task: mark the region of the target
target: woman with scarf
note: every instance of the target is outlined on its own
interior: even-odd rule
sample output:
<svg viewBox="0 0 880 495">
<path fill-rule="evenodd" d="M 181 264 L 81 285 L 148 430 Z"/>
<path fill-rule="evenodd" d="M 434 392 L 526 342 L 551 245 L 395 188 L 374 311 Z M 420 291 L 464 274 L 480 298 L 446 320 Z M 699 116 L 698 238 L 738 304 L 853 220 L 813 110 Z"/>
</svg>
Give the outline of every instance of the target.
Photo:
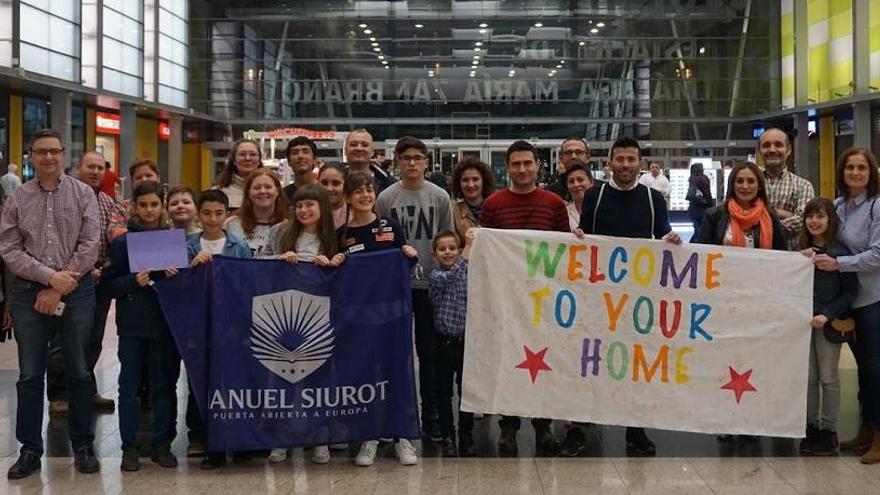
<svg viewBox="0 0 880 495">
<path fill-rule="evenodd" d="M 706 210 L 701 225 L 691 242 L 703 244 L 711 244 L 786 251 L 786 242 L 781 224 L 773 209 L 769 206 L 763 174 L 755 163 L 744 162 L 735 166 L 731 173 L 725 200 L 722 205 Z"/>
</svg>

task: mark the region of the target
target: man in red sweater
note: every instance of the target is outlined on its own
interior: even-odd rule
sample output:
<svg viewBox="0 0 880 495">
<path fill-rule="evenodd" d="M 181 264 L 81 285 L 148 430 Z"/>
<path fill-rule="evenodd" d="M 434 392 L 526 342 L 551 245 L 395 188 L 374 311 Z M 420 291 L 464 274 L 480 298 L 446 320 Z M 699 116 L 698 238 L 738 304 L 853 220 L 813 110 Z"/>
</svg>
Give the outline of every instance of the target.
<svg viewBox="0 0 880 495">
<path fill-rule="evenodd" d="M 511 184 L 509 188 L 494 193 L 485 200 L 480 219 L 480 226 L 501 229 L 519 229 L 548 230 L 566 232 L 570 231 L 565 203 L 560 197 L 551 192 L 538 188 L 536 184 L 539 168 L 534 147 L 523 139 L 513 143 L 507 150 L 506 165 Z"/>
<path fill-rule="evenodd" d="M 539 168 L 534 147 L 526 141 L 520 140 L 515 142 L 508 148 L 506 158 L 507 171 L 510 178 L 510 187 L 492 194 L 484 201 L 480 221 L 482 227 L 501 229 L 525 229 L 570 232 L 565 202 L 557 195 L 536 186 Z M 558 444 L 551 431 L 551 419 L 532 418 L 531 422 L 535 431 L 535 442 L 538 455 L 555 455 L 558 449 Z M 516 456 L 518 450 L 516 437 L 521 421 L 519 417 L 503 416 L 498 423 L 501 428 L 501 437 L 499 443 L 499 454 L 507 456 Z"/>
</svg>

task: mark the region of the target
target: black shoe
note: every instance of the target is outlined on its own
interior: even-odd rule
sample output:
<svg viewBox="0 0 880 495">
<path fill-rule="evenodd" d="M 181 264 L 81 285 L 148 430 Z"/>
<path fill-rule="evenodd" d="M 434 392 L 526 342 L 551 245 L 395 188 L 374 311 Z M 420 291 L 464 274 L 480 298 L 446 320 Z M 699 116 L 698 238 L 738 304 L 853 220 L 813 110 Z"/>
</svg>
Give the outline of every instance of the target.
<svg viewBox="0 0 880 495">
<path fill-rule="evenodd" d="M 638 456 L 652 456 L 656 455 L 656 446 L 647 436 L 643 428 L 627 428 L 626 433 L 626 444 L 628 452 Z"/>
<path fill-rule="evenodd" d="M 200 463 L 200 469 L 205 470 L 212 470 L 217 469 L 223 467 L 226 463 L 226 454 L 224 453 L 209 452 L 202 460 Z"/>
<path fill-rule="evenodd" d="M 509 428 L 506 429 L 502 428 L 501 435 L 498 445 L 499 455 L 510 457 L 514 457 L 518 455 L 517 438 L 516 440 L 517 433 L 517 429 Z"/>
<path fill-rule="evenodd" d="M 82 447 L 76 450 L 74 455 L 75 465 L 78 472 L 87 474 L 99 472 L 100 466 L 99 462 L 94 453 L 93 447 L 89 446 L 85 447 Z"/>
<path fill-rule="evenodd" d="M 559 444 L 553 435 L 549 428 L 541 428 L 535 430 L 536 454 L 540 456 L 553 456 L 557 455 L 559 448 Z"/>
<path fill-rule="evenodd" d="M 24 478 L 41 469 L 41 462 L 40 457 L 30 453 L 24 452 L 20 456 L 16 462 L 8 471 L 7 477 L 11 480 L 15 480 Z"/>
<path fill-rule="evenodd" d="M 559 455 L 565 457 L 576 457 L 582 454 L 586 449 L 586 436 L 584 432 L 580 427 L 572 425 L 568 430 L 560 449 Z"/>
<path fill-rule="evenodd" d="M 814 455 L 813 452 L 817 444 L 821 430 L 813 425 L 808 425 L 805 434 L 805 438 L 799 443 L 799 453 L 802 455 Z"/>
<path fill-rule="evenodd" d="M 441 455 L 444 457 L 458 457 L 458 450 L 455 443 L 454 439 L 450 437 L 446 437 L 442 439 L 441 446 Z"/>
<path fill-rule="evenodd" d="M 175 468 L 178 464 L 178 459 L 171 453 L 169 445 L 155 445 L 152 450 L 151 460 L 155 463 L 162 467 L 169 468 Z"/>
<path fill-rule="evenodd" d="M 121 471 L 132 472 L 137 471 L 141 468 L 139 457 L 139 452 L 137 447 L 129 447 L 131 448 L 124 449 L 120 466 Z"/>
<path fill-rule="evenodd" d="M 826 430 L 822 429 L 817 431 L 814 442 L 811 446 L 812 448 L 810 452 L 813 456 L 832 456 L 837 454 L 837 449 L 834 440 L 836 433 L 830 430 Z"/>
<path fill-rule="evenodd" d="M 476 456 L 475 444 L 472 435 L 469 433 L 460 433 L 459 438 L 459 457 L 472 457 Z"/>
<path fill-rule="evenodd" d="M 438 443 L 442 442 L 443 438 L 444 438 L 441 432 L 442 431 L 440 427 L 439 422 L 429 419 L 425 419 L 422 424 L 422 428 L 423 436 L 429 439 L 434 442 Z"/>
</svg>

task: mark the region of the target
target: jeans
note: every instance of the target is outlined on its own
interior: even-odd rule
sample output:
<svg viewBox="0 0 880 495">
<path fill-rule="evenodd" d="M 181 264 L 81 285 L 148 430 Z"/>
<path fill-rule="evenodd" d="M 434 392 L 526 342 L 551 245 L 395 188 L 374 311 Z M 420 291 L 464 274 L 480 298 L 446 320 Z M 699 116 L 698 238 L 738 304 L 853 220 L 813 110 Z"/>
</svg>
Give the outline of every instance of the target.
<svg viewBox="0 0 880 495">
<path fill-rule="evenodd" d="M 190 443 L 206 443 L 206 435 L 204 422 L 198 408 L 191 382 L 187 380 L 188 390 L 188 394 L 185 415 L 185 421 L 188 431 L 188 439 Z"/>
<path fill-rule="evenodd" d="M 179 377 L 180 357 L 170 332 L 164 330 L 158 337 L 150 338 L 120 336 L 118 343 L 118 355 L 121 366 L 119 377 L 119 423 L 123 450 L 136 446 L 136 436 L 140 426 L 141 410 L 138 399 L 138 393 L 144 377 L 143 370 L 145 364 L 150 381 L 150 396 L 153 418 L 151 436 L 151 446 L 168 445 L 176 437 L 176 383 Z"/>
<path fill-rule="evenodd" d="M 856 321 L 855 340 L 853 347 L 858 368 L 859 388 L 859 397 L 861 402 L 862 416 L 865 421 L 877 424 L 880 420 L 880 301 L 866 306 L 854 309 L 853 314 Z"/>
<path fill-rule="evenodd" d="M 463 368 L 464 346 L 464 339 L 437 335 L 437 378 L 438 394 L 437 398 L 439 419 L 442 433 L 445 438 L 455 438 L 455 428 L 453 420 L 453 409 L 454 383 L 457 384 L 459 395 L 461 397 L 462 372 Z M 472 433 L 473 428 L 473 414 L 459 410 L 459 435 Z"/>
<path fill-rule="evenodd" d="M 109 311 L 113 299 L 103 285 L 99 284 L 95 288 L 96 307 L 94 324 L 89 345 L 88 365 L 92 375 L 91 379 L 92 383 L 93 395 L 97 395 L 97 387 L 94 369 L 101 354 L 103 338 Z M 66 375 L 61 344 L 60 334 L 56 332 L 50 339 L 47 372 L 47 397 L 49 401 L 68 400 L 66 385 Z"/>
<path fill-rule="evenodd" d="M 431 426 L 437 413 L 436 356 L 436 350 L 433 309 L 427 289 L 412 289 L 412 303 L 414 316 L 416 349 L 419 365 L 419 390 L 421 402 L 422 431 L 431 431 Z"/>
<path fill-rule="evenodd" d="M 44 408 L 44 391 L 50 339 L 53 333 L 58 332 L 67 375 L 66 384 L 70 400 L 68 412 L 68 432 L 74 450 L 91 445 L 94 439 L 92 424 L 92 394 L 91 377 L 88 363 L 89 345 L 95 314 L 95 302 L 94 283 L 89 276 L 82 278 L 74 291 L 61 299 L 67 305 L 61 317 L 39 314 L 33 308 L 39 292 L 47 287 L 38 283 L 19 278 L 14 282 L 12 315 L 15 322 L 15 336 L 18 343 L 19 379 L 16 385 L 17 395 L 16 437 L 22 445 L 21 452 L 40 456 L 44 453 L 42 433 Z"/>
<path fill-rule="evenodd" d="M 807 394 L 807 419 L 809 424 L 821 429 L 836 431 L 837 421 L 840 402 L 840 384 L 838 368 L 841 344 L 829 342 L 824 336 L 822 329 L 812 329 L 809 364 L 809 374 Z M 821 412 L 820 409 L 820 388 L 821 390 Z"/>
</svg>

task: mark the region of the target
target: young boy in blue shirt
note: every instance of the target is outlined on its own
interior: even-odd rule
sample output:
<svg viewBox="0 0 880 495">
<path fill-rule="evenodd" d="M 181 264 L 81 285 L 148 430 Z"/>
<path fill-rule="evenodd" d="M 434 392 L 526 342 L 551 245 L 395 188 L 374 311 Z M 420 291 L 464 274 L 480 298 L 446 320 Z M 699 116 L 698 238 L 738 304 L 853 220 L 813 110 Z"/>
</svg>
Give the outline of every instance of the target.
<svg viewBox="0 0 880 495">
<path fill-rule="evenodd" d="M 188 256 L 193 267 L 211 261 L 213 255 L 219 255 L 237 258 L 252 258 L 251 251 L 245 240 L 224 230 L 223 225 L 227 218 L 229 203 L 227 195 L 220 190 L 207 190 L 200 193 L 196 201 L 197 216 L 203 230 L 187 237 Z M 188 384 L 190 390 L 187 402 L 186 421 L 189 431 L 188 435 L 190 444 L 188 450 L 188 455 L 198 455 L 204 452 L 205 428 L 197 407 L 191 384 Z M 225 464 L 227 455 L 223 452 L 206 452 L 200 465 L 201 469 L 215 469 Z"/>
<path fill-rule="evenodd" d="M 438 413 L 443 437 L 441 451 L 443 456 L 475 456 L 472 436 L 473 422 L 473 414 L 459 410 L 459 423 L 458 446 L 456 446 L 452 407 L 453 389 L 453 380 L 457 383 L 460 396 L 464 353 L 464 337 L 467 300 L 467 262 L 473 241 L 475 229 L 469 229 L 466 234 L 464 249 L 460 249 L 460 240 L 456 234 L 450 231 L 439 232 L 433 239 L 433 256 L 437 263 L 429 275 L 429 296 L 433 306 L 437 348 L 437 373 Z"/>
</svg>

